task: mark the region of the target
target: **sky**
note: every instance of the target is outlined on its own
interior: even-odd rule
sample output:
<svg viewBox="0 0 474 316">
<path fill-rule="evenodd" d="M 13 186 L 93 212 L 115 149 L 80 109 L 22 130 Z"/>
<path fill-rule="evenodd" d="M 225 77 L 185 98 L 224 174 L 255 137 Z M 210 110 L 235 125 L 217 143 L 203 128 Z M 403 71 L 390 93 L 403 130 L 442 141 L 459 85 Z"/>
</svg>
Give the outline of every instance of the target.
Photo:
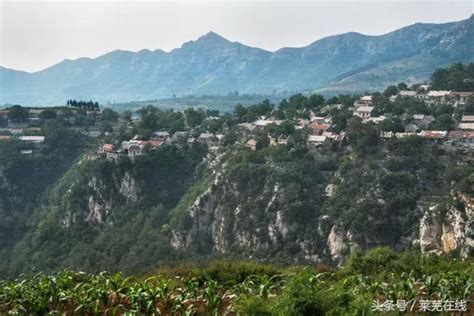
<svg viewBox="0 0 474 316">
<path fill-rule="evenodd" d="M 9 68 L 31 72 L 41 70 L 66 59 L 75 59 L 81 57 L 96 57 L 117 49 L 136 51 L 143 49 L 161 49 L 169 51 L 212 30 L 229 40 L 273 51 L 283 47 L 298 47 L 307 45 L 316 40 L 328 36 L 352 31 L 370 35 L 380 35 L 417 22 L 440 23 L 467 19 L 473 12 L 473 0 L 373 0 L 369 1 L 343 0 L 285 0 L 272 1 L 268 0 L 239 1 L 235 0 L 186 0 L 182 1 L 118 0 L 0 0 L 0 65 Z"/>
</svg>

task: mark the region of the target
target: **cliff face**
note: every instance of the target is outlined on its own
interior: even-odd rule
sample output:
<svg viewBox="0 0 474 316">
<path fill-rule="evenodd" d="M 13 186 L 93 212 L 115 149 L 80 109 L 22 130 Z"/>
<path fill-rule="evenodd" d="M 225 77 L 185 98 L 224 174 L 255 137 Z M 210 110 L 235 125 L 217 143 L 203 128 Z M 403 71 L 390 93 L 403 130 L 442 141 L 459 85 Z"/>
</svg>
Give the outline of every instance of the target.
<svg viewBox="0 0 474 316">
<path fill-rule="evenodd" d="M 171 236 L 171 246 L 179 251 L 196 249 L 226 255 L 242 255 L 248 258 L 265 257 L 269 254 L 292 254 L 295 260 L 300 259 L 313 262 L 319 262 L 327 257 L 327 250 L 324 233 L 318 225 L 319 208 L 324 186 L 318 186 L 315 181 L 304 188 L 301 184 L 293 187 L 279 181 L 282 171 L 277 167 L 261 167 L 239 168 L 232 170 L 225 170 L 216 174 L 207 189 L 196 197 L 190 205 L 183 210 L 188 216 L 189 225 L 183 229 L 173 229 Z M 298 201 L 294 191 L 305 190 L 309 191 L 305 197 Z M 292 213 L 288 208 L 298 207 L 301 214 Z"/>
<path fill-rule="evenodd" d="M 81 206 L 73 210 L 68 211 L 61 219 L 62 224 L 67 227 L 79 221 L 94 224 L 105 225 L 114 225 L 111 216 L 112 209 L 117 207 L 124 203 L 137 201 L 138 191 L 135 180 L 127 171 L 122 175 L 114 178 L 112 182 L 106 184 L 100 177 L 92 176 L 87 181 L 86 195 L 82 197 L 86 199 L 87 203 L 80 203 Z M 71 189 L 67 192 L 72 192 Z"/>
<path fill-rule="evenodd" d="M 419 235 L 419 241 L 420 249 L 425 253 L 445 254 L 458 253 L 463 259 L 472 256 L 474 248 L 474 199 L 463 194 L 455 194 L 453 198 L 453 203 L 447 206 L 443 205 L 435 204 L 426 210 L 420 222 Z"/>
<path fill-rule="evenodd" d="M 443 174 L 432 174 L 431 180 L 427 182 L 425 172 L 431 172 L 425 168 L 416 173 L 392 172 L 384 168 L 385 160 L 369 167 L 354 161 L 352 167 L 322 174 L 303 166 L 300 173 L 293 168 L 302 162 L 296 161 L 294 166 L 276 163 L 252 164 L 228 169 L 225 162 L 213 163 L 211 180 L 202 185 L 201 192 L 179 207 L 186 225 L 171 228 L 170 245 L 179 252 L 196 251 L 200 254 L 210 253 L 253 258 L 300 262 L 331 262 L 341 266 L 353 252 L 380 246 L 389 246 L 399 250 L 416 248 L 425 253 L 451 253 L 465 257 L 472 255 L 473 241 L 473 198 L 466 195 L 443 192 L 436 183 Z M 298 176 L 286 177 L 285 168 L 291 169 Z M 434 187 L 431 192 L 424 187 Z"/>
</svg>

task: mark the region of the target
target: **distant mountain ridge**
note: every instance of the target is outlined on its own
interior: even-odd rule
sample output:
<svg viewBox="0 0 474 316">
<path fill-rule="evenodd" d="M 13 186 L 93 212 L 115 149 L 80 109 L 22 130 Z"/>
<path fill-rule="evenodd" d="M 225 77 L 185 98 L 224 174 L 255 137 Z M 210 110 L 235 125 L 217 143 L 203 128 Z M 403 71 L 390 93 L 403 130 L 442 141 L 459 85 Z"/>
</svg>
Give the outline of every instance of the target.
<svg viewBox="0 0 474 316">
<path fill-rule="evenodd" d="M 226 94 L 231 92 L 268 94 L 285 91 L 315 91 L 328 94 L 380 89 L 389 84 L 404 81 L 411 83 L 426 79 L 434 69 L 456 62 L 474 62 L 474 15 L 465 20 L 441 24 L 414 24 L 380 36 L 370 36 L 352 32 L 323 38 L 301 48 L 282 48 L 274 52 L 247 46 L 238 42 L 232 42 L 212 32 L 170 51 L 144 49 L 137 52 L 117 50 L 95 58 L 68 59 L 41 71 L 30 73 L 8 69 L 0 66 L 0 103 L 41 104 L 62 104 L 69 98 L 116 102 L 163 98 L 178 95 Z"/>
</svg>

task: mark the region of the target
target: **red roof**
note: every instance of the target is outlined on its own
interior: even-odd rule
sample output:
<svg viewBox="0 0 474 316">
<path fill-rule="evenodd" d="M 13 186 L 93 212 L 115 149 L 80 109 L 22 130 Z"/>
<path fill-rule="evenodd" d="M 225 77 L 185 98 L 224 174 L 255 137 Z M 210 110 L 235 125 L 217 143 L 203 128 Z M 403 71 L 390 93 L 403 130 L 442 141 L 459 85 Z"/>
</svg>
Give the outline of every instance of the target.
<svg viewBox="0 0 474 316">
<path fill-rule="evenodd" d="M 421 137 L 425 138 L 438 139 L 442 139 L 446 136 L 446 132 L 444 131 L 422 131 L 420 135 Z"/>
<path fill-rule="evenodd" d="M 326 129 L 330 128 L 330 125 L 328 124 L 318 124 L 317 122 L 313 122 L 315 123 L 310 124 L 310 127 L 314 130 L 328 130 Z"/>
<path fill-rule="evenodd" d="M 158 147 L 162 145 L 163 143 L 163 141 L 159 139 L 154 139 L 152 140 L 148 140 L 147 143 L 154 147 Z"/>
<path fill-rule="evenodd" d="M 113 144 L 104 144 L 102 147 L 103 150 L 107 152 L 112 152 L 114 148 Z"/>
<path fill-rule="evenodd" d="M 448 135 L 448 138 L 455 138 L 474 139 L 474 131 L 450 131 Z"/>
</svg>

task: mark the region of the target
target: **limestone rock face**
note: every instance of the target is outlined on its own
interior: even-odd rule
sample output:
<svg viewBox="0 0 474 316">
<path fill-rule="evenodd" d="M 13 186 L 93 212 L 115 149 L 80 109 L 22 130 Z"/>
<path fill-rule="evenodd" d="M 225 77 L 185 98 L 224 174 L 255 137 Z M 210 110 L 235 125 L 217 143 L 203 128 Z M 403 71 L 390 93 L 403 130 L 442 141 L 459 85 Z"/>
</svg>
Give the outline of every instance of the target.
<svg viewBox="0 0 474 316">
<path fill-rule="evenodd" d="M 105 183 L 100 177 L 94 176 L 90 177 L 87 184 L 86 193 L 84 197 L 85 201 L 73 208 L 69 208 L 60 221 L 63 226 L 67 227 L 80 221 L 82 221 L 93 224 L 104 225 L 114 225 L 110 216 L 114 207 L 124 202 L 132 202 L 137 200 L 139 194 L 135 179 L 129 173 L 125 173 L 123 176 L 113 180 L 112 183 Z M 71 188 L 67 193 L 72 192 Z"/>
<path fill-rule="evenodd" d="M 473 231 L 474 225 L 474 199 L 462 194 L 457 194 L 454 198 L 455 203 L 446 209 L 441 205 L 434 205 L 424 212 L 420 222 L 419 235 L 419 242 L 420 248 L 423 253 L 448 254 L 457 251 L 462 258 L 466 258 L 472 254 L 474 247 Z"/>
<path fill-rule="evenodd" d="M 340 226 L 334 225 L 331 229 L 329 236 L 327 241 L 330 252 L 332 258 L 335 262 L 342 263 L 350 253 L 349 240 L 348 236 L 348 232 Z"/>
<path fill-rule="evenodd" d="M 247 196 L 237 188 L 237 184 L 230 178 L 218 173 L 208 189 L 195 198 L 193 202 L 185 211 L 189 219 L 189 226 L 185 229 L 173 229 L 170 242 L 173 248 L 183 251 L 190 249 L 203 249 L 221 254 L 238 253 L 247 253 L 249 258 L 266 251 L 271 251 L 287 245 L 292 245 L 297 256 L 311 262 L 321 262 L 320 253 L 324 251 L 316 246 L 314 235 L 307 238 L 295 237 L 301 227 L 290 220 L 283 210 L 279 206 L 279 200 L 282 194 L 280 185 L 270 180 L 266 180 L 257 195 Z M 257 215 L 254 209 L 249 209 L 247 205 L 248 202 L 262 205 L 261 213 Z M 229 203 L 235 199 L 235 203 Z"/>
<path fill-rule="evenodd" d="M 137 186 L 135 180 L 130 174 L 130 173 L 126 172 L 124 176 L 122 178 L 120 184 L 120 192 L 127 200 L 128 201 L 135 201 L 138 199 Z"/>
</svg>

